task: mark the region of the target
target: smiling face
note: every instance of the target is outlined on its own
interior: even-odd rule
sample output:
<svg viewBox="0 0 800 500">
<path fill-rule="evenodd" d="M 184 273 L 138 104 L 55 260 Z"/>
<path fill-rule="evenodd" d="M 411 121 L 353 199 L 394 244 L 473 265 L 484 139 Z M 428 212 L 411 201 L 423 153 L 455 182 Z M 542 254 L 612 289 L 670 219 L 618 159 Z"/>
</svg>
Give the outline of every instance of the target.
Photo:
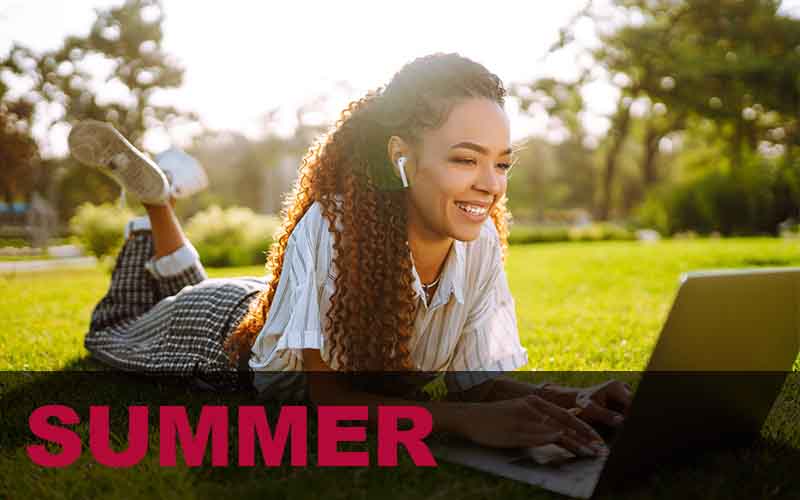
<svg viewBox="0 0 800 500">
<path fill-rule="evenodd" d="M 419 147 L 413 151 L 403 152 L 390 146 L 390 155 L 396 161 L 398 156 L 409 156 L 406 166 L 409 182 L 409 233 L 427 241 L 453 239 L 468 241 L 476 239 L 493 206 L 501 200 L 506 191 L 508 171 L 511 165 L 511 149 L 509 121 L 503 109 L 494 101 L 484 98 L 466 98 L 453 106 L 447 120 L 439 129 L 423 131 Z"/>
</svg>

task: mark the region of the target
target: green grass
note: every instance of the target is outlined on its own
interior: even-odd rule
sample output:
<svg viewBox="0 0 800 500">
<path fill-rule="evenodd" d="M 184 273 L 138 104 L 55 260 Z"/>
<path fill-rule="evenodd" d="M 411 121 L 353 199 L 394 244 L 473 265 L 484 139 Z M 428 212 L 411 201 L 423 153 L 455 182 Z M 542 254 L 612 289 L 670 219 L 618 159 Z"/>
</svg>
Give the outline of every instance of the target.
<svg viewBox="0 0 800 500">
<path fill-rule="evenodd" d="M 681 272 L 700 269 L 800 265 L 800 243 L 774 239 L 718 240 L 665 241 L 651 246 L 632 242 L 579 243 L 513 246 L 506 266 L 515 300 L 522 343 L 528 350 L 530 363 L 524 370 L 609 370 L 632 371 L 643 369 L 673 299 Z M 26 423 L 4 421 L 0 454 L 0 498 L 123 498 L 175 498 L 252 497 L 301 498 L 323 494 L 328 498 L 562 498 L 539 489 L 450 464 L 442 464 L 435 470 L 416 469 L 407 459 L 400 468 L 343 470 L 275 468 L 158 468 L 155 439 L 146 460 L 131 470 L 115 470 L 96 465 L 87 450 L 76 465 L 63 469 L 41 469 L 30 464 L 23 447 L 34 439 L 26 434 Z M 82 341 L 92 307 L 105 291 L 110 276 L 101 268 L 0 276 L 0 370 L 70 370 L 99 368 L 83 348 Z M 800 466 L 800 440 L 798 407 L 800 388 L 787 384 L 764 429 L 764 442 L 742 452 L 721 452 L 692 457 L 690 467 L 665 466 L 621 498 L 800 498 L 800 482 L 794 479 Z M 29 376 L 5 376 L 3 394 L 30 388 L 60 390 L 57 373 L 47 372 Z M 123 407 L 136 400 L 128 388 L 103 389 L 102 400 Z M 263 275 L 263 267 L 211 269 L 210 276 Z M 162 398 L 172 404 L 198 397 L 176 388 L 166 388 Z M 125 443 L 126 421 L 121 414 L 117 423 Z M 234 406 L 237 395 L 217 400 Z M 157 389 L 138 387 L 153 397 Z M 84 423 L 79 434 L 87 436 Z"/>
<path fill-rule="evenodd" d="M 24 261 L 47 260 L 54 258 L 48 254 L 44 254 L 42 255 L 32 255 L 20 256 L 4 255 L 0 255 L 0 262 L 19 262 Z"/>
</svg>

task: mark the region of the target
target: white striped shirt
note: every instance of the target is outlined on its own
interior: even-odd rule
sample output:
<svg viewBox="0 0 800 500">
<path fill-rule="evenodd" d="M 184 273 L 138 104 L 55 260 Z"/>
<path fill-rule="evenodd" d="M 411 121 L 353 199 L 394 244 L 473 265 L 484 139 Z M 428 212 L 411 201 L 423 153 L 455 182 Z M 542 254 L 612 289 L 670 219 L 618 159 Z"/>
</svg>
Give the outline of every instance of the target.
<svg viewBox="0 0 800 500">
<path fill-rule="evenodd" d="M 514 305 L 503 266 L 499 239 L 492 219 L 486 220 L 477 239 L 469 242 L 454 240 L 441 273 L 440 281 L 430 305 L 426 304 L 425 296 L 416 268 L 412 267 L 418 303 L 413 335 L 409 344 L 412 360 L 418 370 L 460 372 L 456 378 L 449 379 L 457 390 L 463 390 L 501 372 L 513 370 L 527 364 L 527 353 L 520 343 Z M 258 377 L 259 372 L 298 371 L 303 369 L 302 349 L 319 349 L 322 359 L 335 371 L 338 367 L 337 359 L 330 357 L 326 316 L 335 287 L 335 273 L 333 240 L 328 221 L 322 214 L 320 204 L 315 201 L 297 224 L 289 238 L 280 279 L 267 319 L 253 346 L 249 364 Z"/>
</svg>

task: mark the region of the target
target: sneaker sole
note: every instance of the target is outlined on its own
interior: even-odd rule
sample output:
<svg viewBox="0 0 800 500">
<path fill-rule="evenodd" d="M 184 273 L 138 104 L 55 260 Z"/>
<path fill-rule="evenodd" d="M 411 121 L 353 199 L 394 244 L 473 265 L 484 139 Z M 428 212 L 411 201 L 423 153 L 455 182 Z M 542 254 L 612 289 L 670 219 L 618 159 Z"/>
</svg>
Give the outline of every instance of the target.
<svg viewBox="0 0 800 500">
<path fill-rule="evenodd" d="M 109 124 L 91 120 L 79 123 L 72 128 L 68 138 L 70 152 L 80 163 L 100 169 L 114 178 L 128 191 L 138 197 L 143 203 L 162 204 L 166 202 L 169 191 L 167 179 L 157 165 L 144 155 L 121 134 Z M 125 160 L 112 163 L 112 158 L 120 158 L 120 154 Z"/>
</svg>

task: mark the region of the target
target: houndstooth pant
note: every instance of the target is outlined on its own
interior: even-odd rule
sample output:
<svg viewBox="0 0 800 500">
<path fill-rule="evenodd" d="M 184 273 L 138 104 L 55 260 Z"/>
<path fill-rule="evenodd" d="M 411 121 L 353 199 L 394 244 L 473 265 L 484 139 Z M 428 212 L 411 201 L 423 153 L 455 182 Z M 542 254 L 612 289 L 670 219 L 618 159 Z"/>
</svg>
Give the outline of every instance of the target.
<svg viewBox="0 0 800 500">
<path fill-rule="evenodd" d="M 247 311 L 250 301 L 267 286 L 262 278 L 235 278 L 209 279 L 199 259 L 173 275 L 161 276 L 145 269 L 154 252 L 152 237 L 150 231 L 136 231 L 128 238 L 117 258 L 108 292 L 95 307 L 84 343 L 88 351 L 99 360 L 117 369 L 155 374 L 186 375 L 195 377 L 195 381 L 214 380 L 211 387 L 243 386 L 242 372 L 231 365 L 222 344 Z"/>
</svg>

